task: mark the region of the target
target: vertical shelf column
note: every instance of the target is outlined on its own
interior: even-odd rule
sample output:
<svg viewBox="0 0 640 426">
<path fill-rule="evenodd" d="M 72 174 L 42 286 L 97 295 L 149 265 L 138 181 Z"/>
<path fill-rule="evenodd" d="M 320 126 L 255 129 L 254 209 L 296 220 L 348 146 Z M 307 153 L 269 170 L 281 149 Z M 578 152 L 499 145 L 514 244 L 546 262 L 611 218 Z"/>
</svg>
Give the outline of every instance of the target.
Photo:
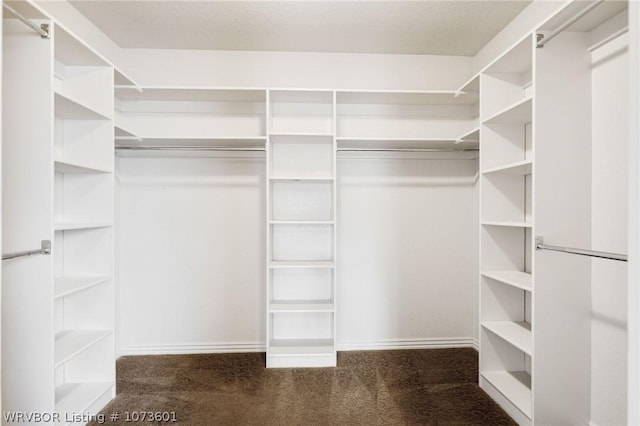
<svg viewBox="0 0 640 426">
<path fill-rule="evenodd" d="M 335 331 L 336 167 L 335 110 L 335 93 L 330 91 L 279 90 L 268 92 L 267 197 L 267 367 L 319 367 L 336 366 Z"/>
</svg>

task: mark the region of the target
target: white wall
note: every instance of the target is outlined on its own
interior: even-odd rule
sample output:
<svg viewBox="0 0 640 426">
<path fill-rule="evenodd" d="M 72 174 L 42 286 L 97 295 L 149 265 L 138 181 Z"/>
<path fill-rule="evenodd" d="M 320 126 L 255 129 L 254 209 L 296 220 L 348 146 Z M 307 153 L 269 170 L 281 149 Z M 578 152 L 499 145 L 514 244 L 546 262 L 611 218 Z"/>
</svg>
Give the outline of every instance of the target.
<svg viewBox="0 0 640 426">
<path fill-rule="evenodd" d="M 470 345 L 476 336 L 477 272 L 474 268 L 476 241 L 475 185 L 476 161 L 397 159 L 343 159 L 338 159 L 338 349 L 402 347 L 427 347 L 439 345 Z"/>
<path fill-rule="evenodd" d="M 627 113 L 628 91 L 627 69 L 628 65 L 627 36 L 622 36 L 595 50 L 592 55 L 592 247 L 596 250 L 625 253 L 627 249 L 627 199 L 628 117 Z M 627 352 L 627 263 L 593 258 L 592 263 L 592 381 L 591 420 L 594 425 L 626 425 Z"/>
</svg>

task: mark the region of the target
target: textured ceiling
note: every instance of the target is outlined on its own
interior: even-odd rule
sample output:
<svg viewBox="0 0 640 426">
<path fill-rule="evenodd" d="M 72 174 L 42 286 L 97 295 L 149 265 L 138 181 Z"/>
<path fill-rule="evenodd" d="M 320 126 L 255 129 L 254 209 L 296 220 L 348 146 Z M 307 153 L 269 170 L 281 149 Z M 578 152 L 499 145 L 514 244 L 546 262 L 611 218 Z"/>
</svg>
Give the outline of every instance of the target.
<svg viewBox="0 0 640 426">
<path fill-rule="evenodd" d="M 153 0 L 136 1 L 71 0 L 72 4 L 122 48 L 191 49 L 230 50 L 332 52 L 404 54 L 432 54 L 472 56 L 529 4 L 530 0 L 473 1 L 465 0 L 433 1 L 160 1 Z"/>
</svg>

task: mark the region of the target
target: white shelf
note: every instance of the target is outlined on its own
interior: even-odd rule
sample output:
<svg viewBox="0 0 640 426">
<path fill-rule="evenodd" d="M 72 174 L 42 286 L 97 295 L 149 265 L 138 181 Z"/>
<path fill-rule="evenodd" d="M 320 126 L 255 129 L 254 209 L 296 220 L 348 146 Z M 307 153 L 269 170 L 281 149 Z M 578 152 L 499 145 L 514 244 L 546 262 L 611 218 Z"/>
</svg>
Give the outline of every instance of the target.
<svg viewBox="0 0 640 426">
<path fill-rule="evenodd" d="M 308 133 L 302 132 L 298 133 L 294 132 L 290 132 L 284 133 L 285 132 L 278 133 L 272 132 L 268 135 L 273 138 L 278 138 L 301 137 L 308 137 L 329 138 L 333 138 L 334 134 L 332 133 Z"/>
<path fill-rule="evenodd" d="M 532 277 L 530 273 L 515 271 L 484 271 L 480 274 L 485 277 L 511 286 L 519 288 L 523 290 L 531 292 L 532 290 Z"/>
<path fill-rule="evenodd" d="M 105 276 L 96 276 L 94 277 L 59 277 L 55 278 L 55 285 L 54 298 L 59 298 L 71 295 L 78 292 L 85 290 L 107 282 L 112 278 Z"/>
<path fill-rule="evenodd" d="M 126 88 L 122 87 L 116 88 L 115 93 L 117 99 L 131 101 L 169 101 L 192 102 L 239 102 L 262 103 L 266 102 L 266 90 L 262 89 L 240 88 L 189 87 L 179 86 L 131 86 Z M 141 89 L 141 92 L 136 89 Z"/>
<path fill-rule="evenodd" d="M 532 356 L 531 346 L 532 347 L 531 327 L 529 323 L 524 322 L 504 321 L 482 321 L 482 327 L 496 335 L 525 353 Z"/>
<path fill-rule="evenodd" d="M 299 340 L 272 340 L 270 343 L 270 347 L 269 356 L 291 356 L 293 357 L 304 356 L 330 355 L 334 354 L 334 347 L 332 339 L 301 339 Z"/>
<path fill-rule="evenodd" d="M 266 136 L 235 136 L 227 137 L 223 136 L 219 137 L 160 138 L 154 137 L 146 137 L 142 135 L 138 135 L 130 136 L 124 135 L 116 137 L 116 140 L 125 141 L 130 141 L 126 143 L 119 143 L 118 146 L 131 147 L 171 147 L 198 148 L 218 147 L 233 148 L 264 148 L 266 141 Z"/>
<path fill-rule="evenodd" d="M 508 227 L 531 228 L 533 223 L 527 222 L 504 221 L 482 221 L 481 225 L 486 226 L 495 226 Z"/>
<path fill-rule="evenodd" d="M 474 143 L 477 145 L 479 144 L 480 130 L 480 129 L 481 128 L 477 127 L 467 132 L 456 139 L 456 143 Z"/>
<path fill-rule="evenodd" d="M 532 122 L 532 97 L 529 96 L 510 105 L 483 121 L 486 124 L 526 124 Z"/>
<path fill-rule="evenodd" d="M 334 312 L 334 306 L 333 302 L 324 300 L 318 300 L 314 301 L 310 300 L 303 301 L 299 300 L 293 301 L 275 301 L 270 303 L 269 308 L 269 312 L 273 313 L 296 312 Z"/>
<path fill-rule="evenodd" d="M 86 105 L 80 101 L 56 91 L 54 99 L 55 103 L 55 107 L 54 108 L 56 117 L 64 119 L 77 120 L 108 120 L 112 117 L 103 114 Z"/>
<path fill-rule="evenodd" d="M 481 74 L 477 73 L 464 83 L 456 92 L 456 96 L 460 96 L 466 93 L 477 94 L 479 90 L 479 85 L 480 75 Z"/>
<path fill-rule="evenodd" d="M 273 269 L 284 268 L 301 268 L 310 269 L 314 268 L 323 269 L 329 269 L 334 267 L 334 261 L 270 261 L 269 264 L 269 268 Z"/>
<path fill-rule="evenodd" d="M 82 41 L 77 38 L 56 21 L 54 41 L 54 49 L 55 59 L 68 66 L 109 66 L 110 64 L 92 48 Z"/>
<path fill-rule="evenodd" d="M 56 160 L 54 163 L 54 169 L 56 173 L 71 174 L 107 174 L 111 173 L 111 171 L 103 169 L 71 162 L 60 160 Z"/>
<path fill-rule="evenodd" d="M 274 220 L 270 221 L 270 225 L 334 225 L 336 221 L 322 220 L 307 220 L 309 221 L 301 220 Z"/>
<path fill-rule="evenodd" d="M 389 148 L 424 149 L 435 148 L 439 149 L 456 148 L 455 144 L 459 140 L 455 137 L 449 138 L 427 138 L 377 137 L 337 137 L 336 140 L 340 148 L 359 148 L 384 149 Z"/>
<path fill-rule="evenodd" d="M 496 167 L 482 171 L 482 174 L 504 174 L 523 175 L 527 175 L 532 173 L 532 160 L 525 160 L 516 162 Z"/>
<path fill-rule="evenodd" d="M 79 223 L 58 223 L 54 224 L 54 230 L 57 231 L 82 230 L 87 229 L 94 229 L 108 227 L 112 226 L 112 224 L 107 222 L 87 222 Z"/>
<path fill-rule="evenodd" d="M 337 104 L 376 104 L 399 105 L 472 105 L 478 102 L 478 96 L 476 93 L 455 97 L 459 92 L 451 90 L 419 91 L 397 91 L 393 90 L 385 91 L 350 90 L 350 91 L 337 91 Z"/>
<path fill-rule="evenodd" d="M 83 413 L 101 397 L 108 392 L 112 392 L 114 384 L 111 382 L 97 382 L 95 383 L 66 383 L 56 388 L 55 395 L 55 411 L 61 414 L 61 418 L 65 418 L 65 413 Z"/>
<path fill-rule="evenodd" d="M 112 334 L 112 330 L 72 330 L 58 333 L 55 337 L 55 351 L 54 362 L 56 368 Z"/>
<path fill-rule="evenodd" d="M 506 371 L 485 371 L 480 374 L 505 397 L 515 405 L 527 418 L 531 419 L 532 404 L 531 383 L 531 377 L 528 373 L 521 371 L 508 372 Z"/>
<path fill-rule="evenodd" d="M 114 117 L 114 136 L 116 139 L 120 137 L 127 137 L 132 138 L 138 140 L 142 140 L 133 131 L 129 129 L 125 126 L 120 123 L 116 113 L 116 117 Z"/>
<path fill-rule="evenodd" d="M 329 176 L 319 177 L 313 177 L 291 176 L 273 176 L 268 179 L 273 182 L 299 182 L 297 181 L 304 182 L 333 182 L 334 178 Z"/>
</svg>

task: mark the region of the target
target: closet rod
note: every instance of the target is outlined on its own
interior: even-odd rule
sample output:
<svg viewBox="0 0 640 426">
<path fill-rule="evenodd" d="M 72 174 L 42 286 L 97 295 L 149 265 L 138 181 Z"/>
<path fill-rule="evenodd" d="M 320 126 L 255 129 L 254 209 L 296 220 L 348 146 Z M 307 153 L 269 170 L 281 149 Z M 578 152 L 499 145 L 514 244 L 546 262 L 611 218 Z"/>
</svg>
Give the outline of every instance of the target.
<svg viewBox="0 0 640 426">
<path fill-rule="evenodd" d="M 549 41 L 554 38 L 560 33 L 577 21 L 589 12 L 604 2 L 604 0 L 599 0 L 586 7 L 571 18 L 566 21 L 554 30 L 545 36 L 538 33 L 538 39 L 536 45 L 537 48 L 541 48 Z"/>
<path fill-rule="evenodd" d="M 14 259 L 15 258 L 34 255 L 40 254 L 47 255 L 51 254 L 51 242 L 48 240 L 42 240 L 40 249 L 25 251 L 10 253 L 2 255 L 2 260 Z"/>
<path fill-rule="evenodd" d="M 42 38 L 49 39 L 50 37 L 49 28 L 49 24 L 42 24 L 39 26 L 27 18 L 22 15 L 5 3 L 3 3 L 3 6 L 6 11 L 13 16 L 28 26 L 41 35 Z"/>
<path fill-rule="evenodd" d="M 536 250 L 546 250 L 562 252 L 566 253 L 586 256 L 606 259 L 620 261 L 627 261 L 627 255 L 621 254 L 598 251 L 557 246 L 544 244 L 544 240 L 543 237 L 536 237 Z"/>
<path fill-rule="evenodd" d="M 477 152 L 480 150 L 477 148 L 338 148 L 337 151 L 358 152 Z"/>
<path fill-rule="evenodd" d="M 115 150 L 145 150 L 168 151 L 265 151 L 265 148 L 261 147 L 231 147 L 213 146 L 209 147 L 203 146 L 204 147 L 194 146 L 116 146 Z"/>
</svg>

